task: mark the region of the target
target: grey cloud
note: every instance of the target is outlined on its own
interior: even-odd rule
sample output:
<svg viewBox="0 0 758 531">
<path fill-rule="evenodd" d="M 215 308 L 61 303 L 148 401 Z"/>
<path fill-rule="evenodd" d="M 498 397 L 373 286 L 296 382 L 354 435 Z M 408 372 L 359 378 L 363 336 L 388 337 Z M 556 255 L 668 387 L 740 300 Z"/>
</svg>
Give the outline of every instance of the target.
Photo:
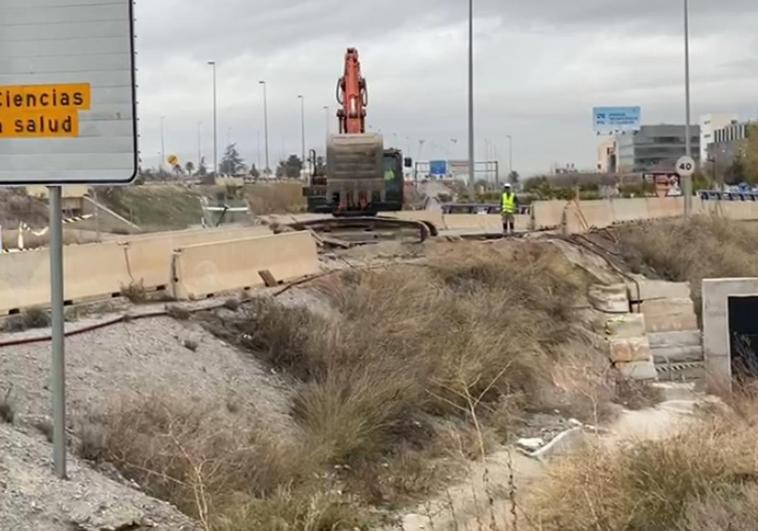
<svg viewBox="0 0 758 531">
<path fill-rule="evenodd" d="M 210 153 L 210 72 L 204 62 L 218 60 L 221 113 L 220 138 L 223 145 L 229 129 L 248 159 L 257 160 L 262 111 L 259 78 L 269 81 L 272 159 L 288 152 L 299 152 L 299 111 L 296 94 L 305 93 L 309 145 L 323 149 L 325 119 L 322 107 L 330 104 L 330 122 L 335 126 L 333 93 L 345 46 L 359 46 L 371 91 L 369 123 L 416 156 L 420 139 L 426 140 L 424 156 L 464 156 L 466 128 L 466 0 L 364 0 L 348 3 L 336 0 L 142 0 L 137 2 L 142 144 L 148 165 L 155 162 L 159 117 L 167 114 L 168 146 L 186 158 L 196 158 L 197 122 L 202 122 L 202 151 Z M 505 150 L 505 133 L 516 136 L 518 170 L 538 171 L 560 161 L 592 166 L 596 140 L 590 130 L 589 112 L 593 104 L 643 104 L 646 118 L 654 122 L 681 120 L 682 65 L 681 0 L 638 0 L 477 0 L 477 146 L 483 157 L 485 138 L 498 144 L 501 157 Z M 694 115 L 719 109 L 753 114 L 758 84 L 756 64 L 758 4 L 755 0 L 732 0 L 719 3 L 691 0 L 693 39 L 693 79 Z"/>
</svg>

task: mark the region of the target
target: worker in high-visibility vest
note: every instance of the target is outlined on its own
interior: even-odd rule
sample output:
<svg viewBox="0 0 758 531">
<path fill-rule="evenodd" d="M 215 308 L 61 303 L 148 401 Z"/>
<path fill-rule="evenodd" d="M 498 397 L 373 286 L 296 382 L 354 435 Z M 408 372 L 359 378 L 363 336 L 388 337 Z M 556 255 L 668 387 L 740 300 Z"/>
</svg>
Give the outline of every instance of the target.
<svg viewBox="0 0 758 531">
<path fill-rule="evenodd" d="M 503 222 L 503 229 L 505 235 L 513 234 L 515 231 L 515 214 L 517 213 L 518 203 L 517 195 L 513 192 L 511 183 L 505 183 L 502 198 L 502 205 L 501 209 Z"/>
</svg>

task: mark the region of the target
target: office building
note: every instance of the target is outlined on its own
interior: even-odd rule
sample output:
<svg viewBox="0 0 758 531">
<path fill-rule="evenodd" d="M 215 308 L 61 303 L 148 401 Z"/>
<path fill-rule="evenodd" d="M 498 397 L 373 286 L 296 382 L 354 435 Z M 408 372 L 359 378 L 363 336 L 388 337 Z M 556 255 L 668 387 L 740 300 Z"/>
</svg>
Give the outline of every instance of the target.
<svg viewBox="0 0 758 531">
<path fill-rule="evenodd" d="M 664 125 L 642 125 L 639 131 L 618 135 L 616 139 L 617 143 L 617 150 L 618 172 L 673 171 L 677 160 L 686 154 L 686 138 L 684 125 Z M 692 156 L 697 162 L 700 158 L 700 126 L 690 126 Z"/>
<path fill-rule="evenodd" d="M 709 114 L 700 117 L 700 160 L 705 161 L 708 157 L 708 146 L 714 142 L 715 132 L 733 123 L 738 121 L 738 115 L 733 113 L 722 113 L 718 114 Z"/>
</svg>

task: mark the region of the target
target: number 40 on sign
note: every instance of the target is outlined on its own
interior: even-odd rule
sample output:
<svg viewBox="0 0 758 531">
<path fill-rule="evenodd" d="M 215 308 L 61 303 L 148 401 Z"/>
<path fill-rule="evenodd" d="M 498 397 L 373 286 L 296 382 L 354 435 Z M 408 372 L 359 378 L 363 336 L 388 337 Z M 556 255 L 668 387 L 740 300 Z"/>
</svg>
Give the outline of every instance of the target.
<svg viewBox="0 0 758 531">
<path fill-rule="evenodd" d="M 686 156 L 681 158 L 677 161 L 676 166 L 677 174 L 681 177 L 689 177 L 693 176 L 696 170 L 696 162 L 692 157 Z"/>
</svg>

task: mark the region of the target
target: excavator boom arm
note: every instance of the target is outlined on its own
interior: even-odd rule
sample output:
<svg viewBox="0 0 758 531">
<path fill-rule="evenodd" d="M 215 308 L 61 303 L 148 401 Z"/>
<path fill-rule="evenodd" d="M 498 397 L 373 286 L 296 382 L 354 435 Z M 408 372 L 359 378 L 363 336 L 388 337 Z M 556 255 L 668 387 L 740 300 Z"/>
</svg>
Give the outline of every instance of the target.
<svg viewBox="0 0 758 531">
<path fill-rule="evenodd" d="M 337 87 L 337 101 L 343 107 L 337 112 L 340 134 L 361 134 L 365 133 L 366 108 L 368 103 L 367 81 L 362 77 L 358 51 L 354 48 L 348 48 L 345 58 L 345 68 L 343 77 L 339 79 Z"/>
</svg>

